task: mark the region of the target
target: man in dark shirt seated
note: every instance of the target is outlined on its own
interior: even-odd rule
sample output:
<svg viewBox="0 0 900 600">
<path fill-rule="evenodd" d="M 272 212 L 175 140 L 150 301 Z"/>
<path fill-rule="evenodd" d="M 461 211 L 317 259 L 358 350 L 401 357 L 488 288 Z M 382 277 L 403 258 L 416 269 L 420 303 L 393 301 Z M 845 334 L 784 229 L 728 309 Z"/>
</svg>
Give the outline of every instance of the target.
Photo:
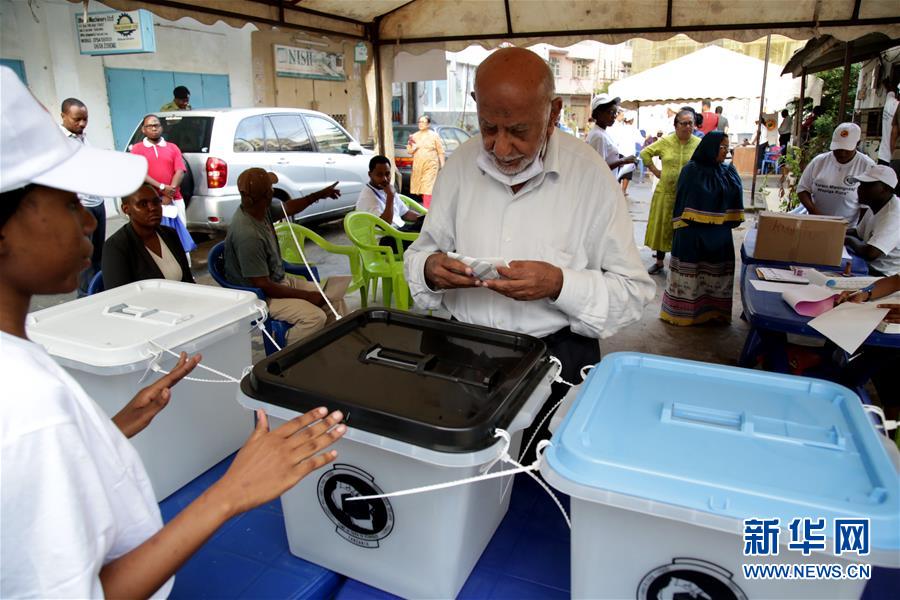
<svg viewBox="0 0 900 600">
<path fill-rule="evenodd" d="M 293 323 L 287 334 L 287 344 L 293 344 L 319 331 L 335 318 L 314 283 L 285 273 L 282 259 L 273 223 L 285 217 L 282 210 L 272 206 L 273 184 L 278 181 L 277 176 L 260 168 L 250 168 L 238 177 L 238 188 L 241 195 L 241 206 L 236 210 L 225 239 L 224 258 L 224 276 L 232 284 L 260 288 L 266 294 L 270 317 Z M 304 197 L 290 200 L 283 204 L 288 217 L 294 215 L 321 199 L 339 197 L 340 193 L 335 184 Z M 341 316 L 347 311 L 342 299 L 332 303 Z"/>
</svg>

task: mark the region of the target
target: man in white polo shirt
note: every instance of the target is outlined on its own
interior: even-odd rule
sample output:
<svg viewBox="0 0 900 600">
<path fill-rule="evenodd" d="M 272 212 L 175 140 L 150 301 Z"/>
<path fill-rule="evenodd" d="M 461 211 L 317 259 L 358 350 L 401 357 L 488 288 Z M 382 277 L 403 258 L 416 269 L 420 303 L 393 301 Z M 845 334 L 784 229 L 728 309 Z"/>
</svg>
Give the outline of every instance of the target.
<svg viewBox="0 0 900 600">
<path fill-rule="evenodd" d="M 851 226 L 858 221 L 860 208 L 856 190 L 857 184 L 852 181 L 854 177 L 861 174 L 874 163 L 870 158 L 856 149 L 861 133 L 859 126 L 854 123 L 842 123 L 834 129 L 829 152 L 818 155 L 811 161 L 803 172 L 797 188 L 800 201 L 810 214 L 840 216 L 844 217 Z"/>
<path fill-rule="evenodd" d="M 89 283 L 93 277 L 101 268 L 102 252 L 106 236 L 106 215 L 103 197 L 82 194 L 78 194 L 79 201 L 94 217 L 97 221 L 97 226 L 90 238 L 94 248 L 91 260 L 91 266 L 79 275 L 78 297 L 86 295 Z M 75 98 L 67 98 L 61 104 L 61 121 L 60 128 L 66 136 L 84 145 L 89 145 L 84 132 L 88 122 L 88 111 L 86 105 L 81 101 Z"/>
<path fill-rule="evenodd" d="M 881 165 L 874 165 L 853 179 L 859 183 L 858 194 L 860 203 L 867 208 L 856 229 L 848 231 L 845 243 L 853 252 L 867 260 L 871 274 L 890 276 L 900 273 L 900 201 L 893 191 L 898 181 L 897 176 L 889 166 Z"/>
</svg>

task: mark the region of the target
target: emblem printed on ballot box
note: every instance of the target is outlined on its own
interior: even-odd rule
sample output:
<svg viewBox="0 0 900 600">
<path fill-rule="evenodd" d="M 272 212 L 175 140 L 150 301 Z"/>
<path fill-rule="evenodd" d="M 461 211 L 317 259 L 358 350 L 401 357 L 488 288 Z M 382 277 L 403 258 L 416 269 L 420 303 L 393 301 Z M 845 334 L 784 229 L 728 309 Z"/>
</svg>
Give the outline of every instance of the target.
<svg viewBox="0 0 900 600">
<path fill-rule="evenodd" d="M 639 584 L 636 595 L 636 600 L 648 600 L 686 598 L 701 600 L 748 600 L 746 596 L 733 580 L 733 574 L 719 565 L 700 559 L 690 558 L 674 558 L 671 563 L 654 569 L 645 575 Z"/>
<path fill-rule="evenodd" d="M 325 472 L 318 481 L 317 493 L 320 504 L 327 517 L 335 524 L 337 534 L 354 545 L 366 548 L 379 548 L 379 542 L 391 533 L 394 523 L 394 514 L 390 501 L 386 498 L 358 501 L 347 501 L 351 498 L 385 493 L 375 484 L 374 477 L 357 467 L 344 464 L 335 464 L 332 469 Z"/>
</svg>

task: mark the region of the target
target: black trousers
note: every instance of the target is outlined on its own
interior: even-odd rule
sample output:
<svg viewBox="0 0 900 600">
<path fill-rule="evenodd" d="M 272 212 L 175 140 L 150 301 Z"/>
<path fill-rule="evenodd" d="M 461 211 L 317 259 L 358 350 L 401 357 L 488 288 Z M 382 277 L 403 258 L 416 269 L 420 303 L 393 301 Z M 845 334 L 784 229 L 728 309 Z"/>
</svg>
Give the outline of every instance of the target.
<svg viewBox="0 0 900 600">
<path fill-rule="evenodd" d="M 425 217 L 424 215 L 419 217 L 416 221 L 408 222 L 398 229 L 400 231 L 405 233 L 410 232 L 420 233 L 424 222 Z M 379 245 L 393 248 L 396 252 L 396 246 L 395 239 L 390 236 L 386 235 L 379 239 Z M 401 240 L 403 250 L 407 250 L 413 241 Z"/>
<path fill-rule="evenodd" d="M 564 380 L 576 385 L 581 382 L 580 370 L 585 366 L 597 364 L 602 359 L 598 339 L 589 338 L 573 332 L 568 328 L 564 328 L 541 339 L 547 344 L 549 354 L 559 359 L 563 367 L 560 375 Z M 549 427 L 550 418 L 538 429 L 537 426 L 553 406 L 564 397 L 570 388 L 566 384 L 554 383 L 552 387 L 551 395 L 541 408 L 533 423 L 524 433 L 522 441 L 523 448 L 537 429 L 538 433 L 528 452 L 523 458 L 523 464 L 529 464 L 535 460 L 535 449 L 538 440 L 550 438 Z"/>
</svg>

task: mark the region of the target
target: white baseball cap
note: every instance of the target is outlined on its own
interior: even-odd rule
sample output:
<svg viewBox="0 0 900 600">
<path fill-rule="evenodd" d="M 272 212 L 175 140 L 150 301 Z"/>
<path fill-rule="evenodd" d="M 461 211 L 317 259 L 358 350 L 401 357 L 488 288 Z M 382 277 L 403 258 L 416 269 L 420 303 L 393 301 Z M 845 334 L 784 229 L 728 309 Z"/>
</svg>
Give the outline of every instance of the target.
<svg viewBox="0 0 900 600">
<path fill-rule="evenodd" d="M 618 104 L 620 101 L 620 97 L 614 97 L 607 93 L 603 93 L 594 97 L 591 102 L 591 112 L 597 109 L 598 106 L 614 103 Z"/>
<path fill-rule="evenodd" d="M 890 166 L 876 164 L 871 166 L 863 173 L 854 177 L 853 180 L 857 182 L 882 182 L 892 189 L 896 188 L 898 181 L 897 175 Z"/>
<path fill-rule="evenodd" d="M 830 150 L 855 150 L 860 139 L 861 135 L 861 129 L 856 123 L 841 123 L 834 130 L 830 146 Z"/>
<path fill-rule="evenodd" d="M 66 137 L 49 113 L 35 98 L 9 67 L 0 67 L 0 192 L 11 191 L 33 183 L 72 192 L 105 197 L 125 196 L 135 191 L 143 182 L 148 167 L 146 159 L 140 156 L 93 148 Z"/>
</svg>

